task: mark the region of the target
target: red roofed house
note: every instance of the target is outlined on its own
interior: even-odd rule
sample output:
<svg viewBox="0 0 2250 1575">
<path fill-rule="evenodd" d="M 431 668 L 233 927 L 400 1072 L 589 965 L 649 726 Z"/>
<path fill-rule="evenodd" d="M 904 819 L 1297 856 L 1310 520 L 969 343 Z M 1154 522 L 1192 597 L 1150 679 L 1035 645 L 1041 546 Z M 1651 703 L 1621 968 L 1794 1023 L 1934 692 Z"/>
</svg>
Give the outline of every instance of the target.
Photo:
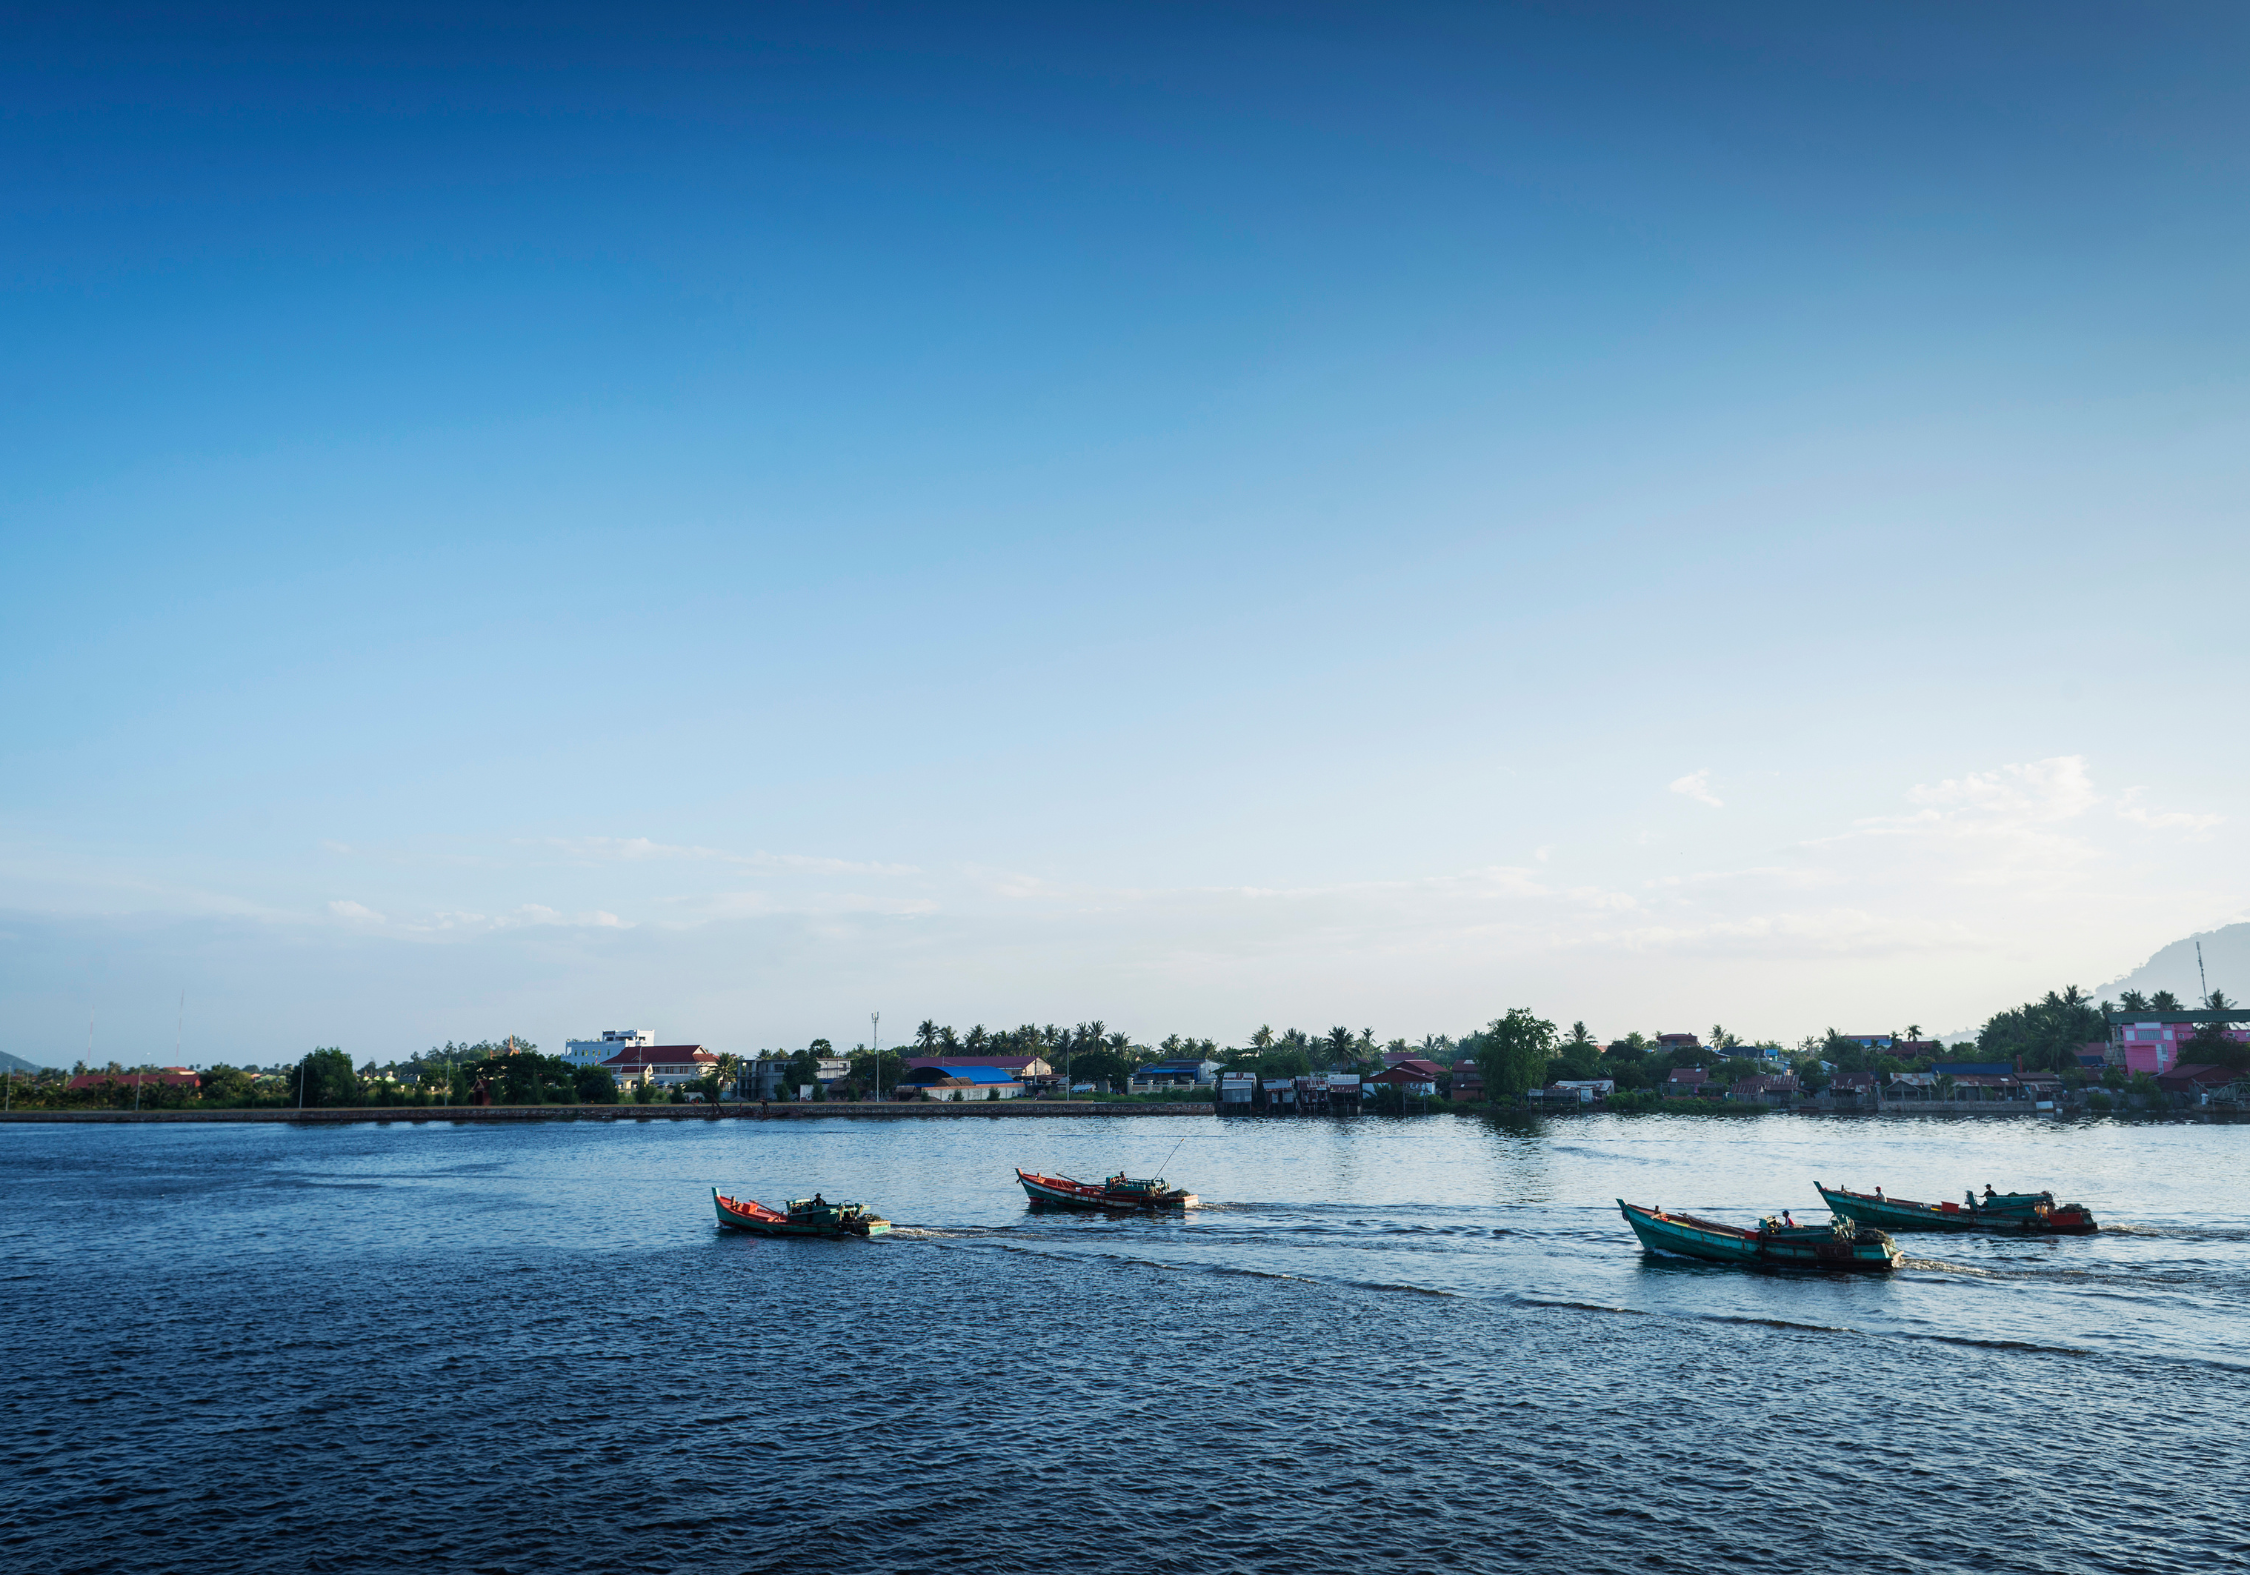
<svg viewBox="0 0 2250 1575">
<path fill-rule="evenodd" d="M 1700 1095 L 1705 1094 L 1708 1075 L 1703 1068 L 1678 1068 L 1669 1073 L 1664 1091 L 1669 1094 L 1685 1094 Z"/>
<path fill-rule="evenodd" d="M 1428 1097 L 1435 1096 L 1439 1082 L 1447 1076 L 1445 1069 L 1426 1059 L 1410 1056 L 1395 1063 L 1367 1080 L 1375 1085 L 1400 1086 L 1407 1094 Z"/>
<path fill-rule="evenodd" d="M 1799 1081 L 1793 1074 L 1759 1074 L 1738 1079 L 1727 1091 L 1727 1098 L 1739 1100 L 1764 1100 L 1768 1102 L 1780 1102 L 1802 1091 Z"/>
<path fill-rule="evenodd" d="M 718 1057 L 698 1045 L 630 1045 L 618 1054 L 599 1064 L 622 1087 L 634 1087 L 648 1082 L 664 1089 L 690 1083 L 717 1072 L 719 1067 Z"/>
<path fill-rule="evenodd" d="M 2212 1093 L 2250 1075 L 2223 1066 L 2208 1064 L 2177 1065 L 2170 1071 L 2157 1076 L 2156 1081 L 2160 1089 L 2170 1094 L 2185 1096 L 2190 1103 L 2199 1105 L 2208 1103 Z"/>
<path fill-rule="evenodd" d="M 1464 1059 L 1456 1062 L 1451 1075 L 1450 1099 L 1457 1102 L 1474 1102 L 1484 1100 L 1484 1088 L 1481 1070 L 1475 1061 Z"/>
</svg>

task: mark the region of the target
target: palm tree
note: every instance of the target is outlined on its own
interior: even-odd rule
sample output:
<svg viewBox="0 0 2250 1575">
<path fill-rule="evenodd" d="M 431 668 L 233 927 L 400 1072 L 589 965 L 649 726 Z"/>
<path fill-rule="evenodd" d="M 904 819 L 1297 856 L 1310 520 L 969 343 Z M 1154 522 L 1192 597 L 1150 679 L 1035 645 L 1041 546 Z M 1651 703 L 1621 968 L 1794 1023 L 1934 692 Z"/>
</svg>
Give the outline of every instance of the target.
<svg viewBox="0 0 2250 1575">
<path fill-rule="evenodd" d="M 950 1025 L 944 1025 L 938 1029 L 939 1043 L 944 1053 L 951 1054 L 959 1049 L 959 1041 L 955 1031 Z"/>
<path fill-rule="evenodd" d="M 983 1053 L 989 1037 L 982 1023 L 973 1026 L 966 1039 L 966 1048 L 973 1054 Z"/>
<path fill-rule="evenodd" d="M 934 1020 L 924 1019 L 916 1031 L 916 1038 L 926 1055 L 933 1052 L 939 1037 L 939 1029 Z"/>
<path fill-rule="evenodd" d="M 1262 1024 L 1251 1037 L 1251 1045 L 1258 1050 L 1268 1049 L 1274 1045 L 1276 1036 L 1270 1026 Z"/>
<path fill-rule="evenodd" d="M 729 1052 L 720 1054 L 717 1059 L 717 1071 L 719 1079 L 718 1103 L 723 1105 L 726 1087 L 734 1081 L 740 1064 L 740 1059 L 736 1054 Z"/>
<path fill-rule="evenodd" d="M 1332 1063 L 1349 1063 L 1355 1037 L 1349 1028 L 1335 1025 L 1325 1038 L 1324 1044 Z"/>
</svg>

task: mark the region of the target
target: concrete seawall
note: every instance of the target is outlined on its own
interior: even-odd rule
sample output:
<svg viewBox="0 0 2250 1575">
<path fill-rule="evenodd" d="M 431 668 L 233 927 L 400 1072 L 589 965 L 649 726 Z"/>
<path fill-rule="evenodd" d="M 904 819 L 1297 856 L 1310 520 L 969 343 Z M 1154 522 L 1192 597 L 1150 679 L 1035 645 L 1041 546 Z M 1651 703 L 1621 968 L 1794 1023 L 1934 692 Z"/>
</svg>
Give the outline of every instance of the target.
<svg viewBox="0 0 2250 1575">
<path fill-rule="evenodd" d="M 801 1102 L 768 1104 L 596 1105 L 283 1108 L 192 1110 L 19 1110 L 0 1115 L 0 1123 L 259 1123 L 346 1124 L 372 1122 L 466 1122 L 470 1123 L 791 1120 L 855 1117 L 910 1120 L 1073 1116 L 1211 1116 L 1213 1105 L 1200 1102 L 1142 1104 L 1090 1101 L 1010 1100 L 977 1102 Z"/>
</svg>

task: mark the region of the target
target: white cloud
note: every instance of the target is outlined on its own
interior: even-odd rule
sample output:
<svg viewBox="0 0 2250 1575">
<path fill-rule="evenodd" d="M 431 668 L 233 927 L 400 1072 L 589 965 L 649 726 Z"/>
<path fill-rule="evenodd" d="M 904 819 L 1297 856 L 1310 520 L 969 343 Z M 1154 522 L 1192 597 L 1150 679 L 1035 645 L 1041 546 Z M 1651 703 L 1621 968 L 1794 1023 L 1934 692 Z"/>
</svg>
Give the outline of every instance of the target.
<svg viewBox="0 0 2250 1575">
<path fill-rule="evenodd" d="M 329 912 L 339 918 L 357 922 L 367 922 L 379 924 L 386 922 L 384 915 L 353 900 L 332 900 L 327 905 Z"/>
<path fill-rule="evenodd" d="M 662 859 L 716 862 L 764 870 L 897 876 L 923 873 L 916 866 L 798 854 L 776 854 L 760 851 L 745 854 L 698 845 L 662 844 L 645 837 L 595 837 L 547 839 L 547 844 L 580 858 L 592 860 L 636 861 Z"/>
<path fill-rule="evenodd" d="M 1908 792 L 1909 801 L 1929 806 L 1928 814 L 1984 818 L 1995 824 L 2009 827 L 2052 824 L 2078 817 L 2100 802 L 2083 756 L 2073 755 L 2004 766 L 1990 773 L 1973 773 L 1931 786 L 1919 785 Z"/>
<path fill-rule="evenodd" d="M 1935 862 L 1925 878 L 1953 885 L 2030 881 L 2048 884 L 2101 856 L 2083 823 L 2088 811 L 2102 802 L 2082 756 L 2065 756 L 2018 764 L 1910 788 L 1907 800 L 1924 807 L 1909 815 L 1864 817 L 1848 832 L 1807 842 L 1806 847 L 1835 848 L 1857 839 L 1885 839 L 1923 849 Z M 1903 869 L 1902 853 L 1891 854 L 1892 866 Z"/>
<path fill-rule="evenodd" d="M 2152 811 L 2138 801 L 2148 790 L 2137 785 L 2121 794 L 2116 811 L 2117 817 L 2151 829 L 2184 831 L 2193 834 L 2206 832 L 2224 823 L 2224 817 L 2216 813 L 2162 812 Z"/>
<path fill-rule="evenodd" d="M 1669 784 L 1669 790 L 1713 808 L 1723 808 L 1723 802 L 1712 792 L 1710 784 L 1711 771 L 1707 768 L 1698 770 L 1677 779 Z"/>
</svg>

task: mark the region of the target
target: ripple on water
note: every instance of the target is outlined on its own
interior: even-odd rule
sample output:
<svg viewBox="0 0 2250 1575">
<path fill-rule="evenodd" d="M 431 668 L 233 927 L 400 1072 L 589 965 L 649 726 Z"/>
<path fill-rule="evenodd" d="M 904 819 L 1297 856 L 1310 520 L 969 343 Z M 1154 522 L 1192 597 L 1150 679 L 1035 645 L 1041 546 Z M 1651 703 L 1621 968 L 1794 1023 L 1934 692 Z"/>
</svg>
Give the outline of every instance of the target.
<svg viewBox="0 0 2250 1575">
<path fill-rule="evenodd" d="M 1218 1203 L 1184 1221 L 1031 1216 L 1007 1190 L 1023 1132 L 790 1125 L 774 1130 L 124 1131 L 0 1128 L 12 1180 L 0 1387 L 0 1544 L 23 1569 L 1414 1571 L 1530 1563 L 1553 1569 L 1773 1569 L 2211 1569 L 2244 1557 L 2232 1516 L 2177 1490 L 2182 1459 L 2211 1481 L 2241 1480 L 2239 1348 L 2250 1279 L 2250 1207 L 2223 1189 L 2204 1225 L 2049 1245 L 1948 1240 L 1897 1276 L 1763 1275 L 1641 1257 L 1607 1201 L 1660 1158 L 1660 1190 L 1736 1219 L 1794 1201 L 1739 1133 L 1701 1147 L 1694 1124 L 1574 1119 L 1571 1142 L 1447 1119 L 1225 1132 L 1175 1175 Z M 711 1182 L 779 1198 L 816 1182 L 915 1221 L 871 1243 L 766 1242 L 712 1231 Z M 2161 1206 L 2128 1130 L 2086 1147 L 1977 1133 L 1972 1163 L 2067 1186 L 2109 1218 Z M 1896 1178 L 1968 1164 L 1916 1130 L 1892 1140 L 1862 1127 L 1846 1134 L 1776 1127 L 1795 1146 L 1849 1139 L 1860 1167 Z M 1054 1161 L 1093 1171 L 1120 1141 L 1116 1125 L 1085 1119 L 1035 1136 Z M 2216 1129 L 2201 1174 L 2238 1174 Z M 1843 1171 L 1837 1153 L 1812 1152 L 1793 1168 Z"/>
</svg>

